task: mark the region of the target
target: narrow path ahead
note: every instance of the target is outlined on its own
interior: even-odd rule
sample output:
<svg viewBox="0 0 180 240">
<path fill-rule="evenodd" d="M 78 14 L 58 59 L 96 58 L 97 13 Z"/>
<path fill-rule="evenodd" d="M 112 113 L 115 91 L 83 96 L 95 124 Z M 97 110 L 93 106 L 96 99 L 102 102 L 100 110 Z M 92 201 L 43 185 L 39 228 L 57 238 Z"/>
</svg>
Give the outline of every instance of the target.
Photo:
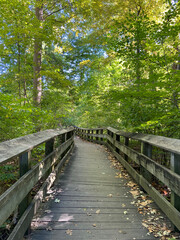
<svg viewBox="0 0 180 240">
<path fill-rule="evenodd" d="M 75 142 L 75 148 L 71 158 L 64 171 L 57 183 L 52 193 L 48 202 L 44 204 L 43 211 L 33 219 L 32 225 L 33 231 L 31 237 L 32 240 L 55 240 L 63 239 L 80 240 L 95 239 L 100 240 L 105 239 L 112 240 L 117 239 L 122 240 L 126 239 L 130 240 L 137 239 L 158 239 L 148 234 L 148 230 L 142 226 L 142 217 L 138 212 L 137 207 L 132 204 L 134 200 L 133 196 L 129 192 L 130 188 L 126 186 L 127 179 L 121 178 L 115 178 L 117 170 L 113 169 L 104 148 L 95 144 L 76 139 Z"/>
</svg>

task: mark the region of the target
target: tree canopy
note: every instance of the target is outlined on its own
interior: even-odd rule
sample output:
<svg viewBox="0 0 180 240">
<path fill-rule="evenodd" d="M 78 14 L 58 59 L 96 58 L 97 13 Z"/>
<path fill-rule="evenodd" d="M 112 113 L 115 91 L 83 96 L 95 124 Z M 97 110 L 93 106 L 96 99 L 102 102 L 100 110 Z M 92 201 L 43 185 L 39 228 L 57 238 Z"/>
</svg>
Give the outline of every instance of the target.
<svg viewBox="0 0 180 240">
<path fill-rule="evenodd" d="M 0 81 L 0 141 L 16 137 L 48 128 L 54 128 L 66 125 L 75 125 L 83 127 L 100 127 L 110 125 L 117 128 L 129 131 L 139 131 L 173 137 L 179 137 L 180 121 L 180 45 L 180 5 L 178 1 L 147 0 L 103 0 L 26 0 L 22 1 L 18 0 L 7 1 L 1 0 L 0 9 L 0 55 L 1 61 L 0 68 L 1 72 Z"/>
</svg>

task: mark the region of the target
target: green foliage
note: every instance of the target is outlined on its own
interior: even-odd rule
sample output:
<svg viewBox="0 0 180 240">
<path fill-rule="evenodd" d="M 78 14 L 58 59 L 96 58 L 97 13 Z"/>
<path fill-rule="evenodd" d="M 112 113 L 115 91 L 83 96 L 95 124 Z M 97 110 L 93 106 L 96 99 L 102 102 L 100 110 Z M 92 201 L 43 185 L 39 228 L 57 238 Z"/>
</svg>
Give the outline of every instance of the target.
<svg viewBox="0 0 180 240">
<path fill-rule="evenodd" d="M 10 184 L 12 182 L 16 181 L 18 179 L 18 175 L 17 166 L 13 165 L 2 165 L 4 166 L 0 166 L 0 180 L 1 184 L 2 182 L 6 185 Z"/>
<path fill-rule="evenodd" d="M 2 29 L 0 36 L 1 75 L 0 80 L 0 121 L 1 141 L 49 128 L 54 128 L 72 124 L 84 127 L 112 126 L 130 131 L 139 131 L 179 138 L 180 101 L 179 94 L 180 90 L 179 57 L 179 3 L 171 3 L 153 0 L 149 2 L 132 0 L 124 1 L 99 1 L 75 0 L 70 3 L 66 0 L 60 1 L 23 1 L 15 0 L 7 2 L 3 0 L 0 7 L 0 22 Z M 41 59 L 38 73 L 41 77 L 42 91 L 38 92 L 42 94 L 40 103 L 36 107 L 33 101 L 35 68 L 34 55 L 35 57 L 34 45 L 38 40 L 39 46 L 39 55 Z M 43 8 L 43 21 L 37 18 L 35 11 L 38 7 Z"/>
</svg>

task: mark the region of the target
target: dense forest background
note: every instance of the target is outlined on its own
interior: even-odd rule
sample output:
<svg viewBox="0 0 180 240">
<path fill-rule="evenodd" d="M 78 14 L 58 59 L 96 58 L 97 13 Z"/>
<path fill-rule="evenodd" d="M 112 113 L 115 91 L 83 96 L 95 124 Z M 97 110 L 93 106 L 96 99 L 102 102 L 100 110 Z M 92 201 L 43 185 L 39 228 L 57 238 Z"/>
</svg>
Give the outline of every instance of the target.
<svg viewBox="0 0 180 240">
<path fill-rule="evenodd" d="M 163 0 L 34 0 L 1 0 L 0 9 L 0 23 L 1 27 L 0 36 L 0 140 L 1 141 L 49 128 L 53 128 L 70 125 L 76 125 L 82 127 L 101 127 L 110 126 L 128 131 L 138 131 L 178 138 L 180 137 L 180 43 L 180 5 L 177 1 Z"/>
</svg>

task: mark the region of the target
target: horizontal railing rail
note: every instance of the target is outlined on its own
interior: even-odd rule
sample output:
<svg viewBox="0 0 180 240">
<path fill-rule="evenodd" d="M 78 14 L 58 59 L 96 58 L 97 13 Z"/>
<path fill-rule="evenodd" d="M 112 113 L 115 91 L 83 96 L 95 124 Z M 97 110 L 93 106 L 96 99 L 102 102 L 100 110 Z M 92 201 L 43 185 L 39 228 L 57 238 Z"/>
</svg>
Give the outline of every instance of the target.
<svg viewBox="0 0 180 240">
<path fill-rule="evenodd" d="M 98 129 L 76 128 L 76 134 L 82 138 L 89 141 L 100 143 L 105 145 L 112 151 L 115 156 L 127 170 L 130 174 L 143 189 L 153 198 L 156 203 L 172 222 L 176 227 L 176 228 L 180 230 L 180 140 L 159 136 L 145 134 L 139 133 L 131 133 L 120 131 L 116 129 L 109 127 L 106 129 Z M 160 164 L 152 159 L 153 151 L 153 147 L 160 149 L 169 153 L 170 157 L 170 169 Z M 168 201 L 159 191 L 155 189 L 151 183 L 153 177 L 159 180 L 169 188 L 171 192 L 171 202 Z M 135 150 L 129 146 L 130 140 L 134 140 L 139 142 L 141 146 L 140 151 Z M 130 161 L 138 166 L 139 171 L 130 164 Z"/>
<path fill-rule="evenodd" d="M 92 129 L 82 128 L 75 127 L 75 133 L 82 138 L 86 140 L 95 142 L 101 144 L 103 144 L 106 138 L 106 129 L 104 128 L 96 128 Z"/>
<path fill-rule="evenodd" d="M 36 213 L 37 209 L 45 194 L 54 181 L 59 171 L 68 155 L 71 151 L 73 147 L 74 143 L 74 128 L 70 127 L 72 128 L 57 130 L 47 130 L 15 139 L 0 143 L 0 164 L 7 164 L 11 159 L 15 157 L 19 157 L 19 164 L 20 178 L 9 188 L 0 196 L 0 226 L 9 218 L 12 213 L 18 209 L 19 221 L 10 235 L 8 240 L 20 240 L 28 228 L 31 222 L 32 217 Z M 31 153 L 34 148 L 38 146 L 43 143 L 45 143 L 45 155 L 44 159 L 31 168 Z M 43 184 L 33 200 L 30 202 L 30 192 L 40 179 L 44 179 L 44 184 Z M 57 143 L 55 147 L 55 145 L 55 139 Z"/>
</svg>

